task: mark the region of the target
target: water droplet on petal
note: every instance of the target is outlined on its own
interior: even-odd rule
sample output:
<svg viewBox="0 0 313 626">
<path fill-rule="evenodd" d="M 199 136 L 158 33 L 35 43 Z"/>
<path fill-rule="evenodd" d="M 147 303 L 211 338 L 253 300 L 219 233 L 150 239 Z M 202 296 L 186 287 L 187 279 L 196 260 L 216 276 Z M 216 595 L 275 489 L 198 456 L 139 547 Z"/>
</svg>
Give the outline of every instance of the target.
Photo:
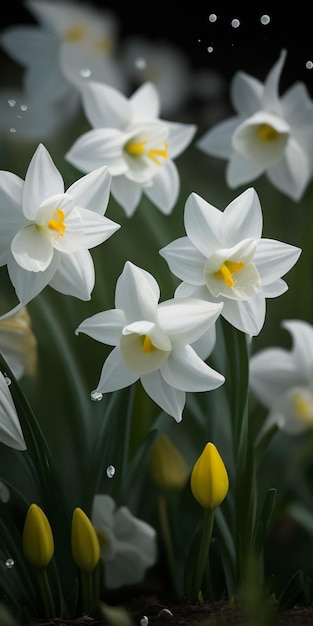
<svg viewBox="0 0 313 626">
<path fill-rule="evenodd" d="M 114 466 L 113 465 L 109 465 L 106 470 L 107 477 L 109 478 L 113 478 L 114 474 L 115 476 L 115 471 L 116 471 Z"/>
<path fill-rule="evenodd" d="M 90 77 L 92 72 L 91 72 L 90 68 L 83 68 L 80 70 L 80 74 L 82 78 L 88 78 Z"/>
<path fill-rule="evenodd" d="M 8 102 L 9 106 L 13 108 L 16 104 L 16 101 L 13 99 L 9 99 Z"/>
<path fill-rule="evenodd" d="M 212 46 L 208 46 L 207 51 L 210 53 L 214 52 L 213 51 L 213 47 Z"/>
<path fill-rule="evenodd" d="M 9 386 L 12 382 L 9 376 L 5 373 L 4 374 L 3 373 L 4 379 L 7 385 Z"/>
<path fill-rule="evenodd" d="M 8 558 L 5 563 L 5 566 L 9 569 L 11 569 L 15 564 L 14 560 L 12 558 Z"/>
<path fill-rule="evenodd" d="M 140 620 L 140 626 L 148 626 L 149 622 L 149 620 L 147 616 L 145 614 Z"/>
<path fill-rule="evenodd" d="M 306 68 L 308 69 L 312 69 L 313 67 L 313 62 L 309 60 L 309 61 L 306 62 Z"/>
<path fill-rule="evenodd" d="M 208 18 L 211 23 L 213 23 L 217 21 L 217 15 L 213 13 L 209 15 L 209 18 Z"/>
<path fill-rule="evenodd" d="M 96 390 L 92 390 L 90 394 L 91 400 L 96 401 L 101 401 L 103 397 L 103 394 L 100 392 Z"/>
<path fill-rule="evenodd" d="M 142 57 L 138 57 L 135 61 L 135 65 L 137 68 L 138 69 L 142 70 L 146 69 L 147 65 L 147 60 Z"/>
<path fill-rule="evenodd" d="M 266 14 L 265 14 L 261 16 L 260 20 L 263 25 L 268 25 L 270 22 L 270 16 Z"/>
<path fill-rule="evenodd" d="M 173 613 L 167 608 L 163 608 L 163 610 L 162 608 L 158 614 L 158 617 L 173 617 Z"/>
<path fill-rule="evenodd" d="M 234 28 L 238 28 L 240 26 L 240 22 L 239 19 L 235 18 L 231 21 L 231 26 Z"/>
</svg>

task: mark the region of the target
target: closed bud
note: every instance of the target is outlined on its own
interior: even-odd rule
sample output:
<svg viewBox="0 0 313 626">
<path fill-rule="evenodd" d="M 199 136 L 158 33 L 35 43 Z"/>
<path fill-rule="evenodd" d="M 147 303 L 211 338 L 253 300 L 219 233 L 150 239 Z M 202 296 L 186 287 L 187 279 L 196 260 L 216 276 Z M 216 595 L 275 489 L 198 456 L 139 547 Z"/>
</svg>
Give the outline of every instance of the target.
<svg viewBox="0 0 313 626">
<path fill-rule="evenodd" d="M 54 540 L 50 524 L 43 510 L 37 505 L 34 502 L 28 509 L 23 531 L 23 551 L 26 558 L 32 565 L 38 569 L 45 569 L 50 562 L 54 553 Z"/>
<path fill-rule="evenodd" d="M 209 442 L 206 445 L 202 453 L 194 465 L 191 476 L 191 489 L 194 497 L 204 509 L 213 510 L 221 504 L 227 494 L 229 486 L 229 481 L 227 472 L 223 461 L 217 449 L 213 443 Z"/>
<path fill-rule="evenodd" d="M 90 520 L 81 508 L 78 507 L 73 511 L 72 524 L 71 543 L 73 559 L 80 570 L 89 573 L 93 571 L 98 563 L 100 558 L 100 544 L 94 527 Z"/>
<path fill-rule="evenodd" d="M 188 469 L 186 461 L 180 451 L 172 442 L 166 434 L 160 434 L 154 444 L 152 451 L 150 468 L 153 481 L 159 489 L 164 491 L 171 490 L 181 490 L 185 486 L 188 476 Z"/>
</svg>

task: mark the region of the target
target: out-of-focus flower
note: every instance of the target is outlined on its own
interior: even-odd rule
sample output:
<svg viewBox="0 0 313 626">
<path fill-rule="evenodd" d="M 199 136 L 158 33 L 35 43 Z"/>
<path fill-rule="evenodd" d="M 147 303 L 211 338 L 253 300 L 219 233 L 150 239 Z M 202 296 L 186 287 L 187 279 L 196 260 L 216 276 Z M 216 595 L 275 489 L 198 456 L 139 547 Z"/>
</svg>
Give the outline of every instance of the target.
<svg viewBox="0 0 313 626">
<path fill-rule="evenodd" d="M 152 274 L 127 261 L 116 285 L 115 302 L 116 308 L 96 314 L 82 322 L 76 330 L 76 335 L 82 332 L 101 342 L 115 346 L 104 363 L 96 392 L 105 393 L 128 387 L 140 379 L 147 394 L 165 411 L 171 415 L 179 422 L 184 408 L 186 392 L 207 391 L 217 388 L 224 383 L 224 377 L 202 361 L 190 344 L 198 339 L 216 320 L 222 309 L 222 303 L 208 303 L 203 300 L 184 298 L 171 299 L 159 304 L 160 289 Z"/>
<path fill-rule="evenodd" d="M 224 303 L 221 315 L 242 332 L 252 335 L 258 335 L 264 323 L 266 308 L 266 298 L 279 296 L 287 290 L 287 285 L 281 278 L 296 262 L 301 252 L 300 248 L 274 240 L 262 238 L 262 211 L 257 193 L 253 188 L 249 188 L 232 201 L 223 212 L 219 210 L 195 193 L 191 193 L 187 200 L 185 207 L 184 219 L 187 236 L 179 238 L 160 250 L 161 256 L 165 258 L 172 272 L 183 281 L 176 290 L 175 296 L 201 298 L 211 302 Z"/>
<path fill-rule="evenodd" d="M 303 83 L 297 83 L 286 91 L 280 98 L 279 89 L 279 80 L 286 56 L 286 50 L 282 50 L 280 56 L 263 84 L 257 79 L 243 72 L 236 72 L 231 85 L 231 99 L 237 115 L 219 123 L 203 135 L 196 144 L 198 148 L 207 154 L 228 160 L 226 175 L 227 184 L 232 188 L 254 180 L 264 174 L 277 189 L 295 200 L 300 199 L 313 173 L 313 104 Z"/>
<path fill-rule="evenodd" d="M 26 450 L 26 444 L 16 410 L 9 388 L 9 382 L 2 372 L 0 372 L 0 442 L 6 445 L 17 450 Z"/>
<path fill-rule="evenodd" d="M 293 343 L 291 350 L 277 347 L 264 349 L 250 357 L 250 388 L 252 392 L 262 405 L 268 409 L 268 416 L 264 426 L 266 430 L 275 423 L 282 430 L 293 435 L 301 434 L 313 428 L 313 326 L 307 322 L 299 320 L 282 321 L 282 325 L 291 335 Z"/>
<path fill-rule="evenodd" d="M 191 141 L 196 131 L 196 125 L 176 123 L 159 119 L 160 99 L 156 88 L 150 81 L 141 85 L 129 99 L 117 90 L 102 83 L 91 81 L 81 89 L 82 101 L 86 116 L 93 129 L 83 134 L 75 141 L 65 157 L 73 165 L 83 172 L 89 172 L 100 166 L 107 165 L 112 176 L 111 192 L 115 199 L 123 208 L 128 216 L 132 215 L 140 202 L 143 192 L 164 214 L 169 214 L 176 203 L 180 187 L 180 180 L 178 170 L 173 160 L 184 151 Z"/>
<path fill-rule="evenodd" d="M 38 569 L 45 569 L 50 562 L 54 554 L 54 540 L 50 524 L 44 512 L 37 504 L 33 503 L 28 510 L 23 529 L 23 551 L 26 558 L 32 565 Z"/>
<path fill-rule="evenodd" d="M 21 379 L 23 375 L 33 376 L 35 374 L 37 365 L 37 341 L 31 327 L 31 319 L 26 307 L 22 307 L 19 311 L 12 316 L 0 321 L 0 352 L 6 361 L 17 379 Z"/>
<path fill-rule="evenodd" d="M 125 39 L 121 51 L 121 59 L 132 84 L 136 87 L 150 80 L 156 86 L 160 98 L 162 115 L 172 115 L 183 108 L 187 101 L 190 95 L 190 84 L 192 80 L 192 73 L 189 59 L 182 49 L 164 40 L 158 41 L 153 41 L 141 36 L 130 35 Z"/>
<path fill-rule="evenodd" d="M 84 511 L 80 508 L 76 507 L 73 512 L 72 520 L 71 539 L 71 546 L 73 558 L 80 570 L 89 573 L 93 571 L 97 565 L 100 559 L 100 546 L 96 531 L 91 521 Z"/>
<path fill-rule="evenodd" d="M 193 468 L 191 475 L 191 488 L 193 496 L 204 509 L 212 511 L 222 503 L 228 493 L 229 485 L 229 481 L 227 471 L 223 461 L 214 443 L 208 442 Z"/>
<path fill-rule="evenodd" d="M 9 276 L 19 301 L 18 308 L 26 304 L 40 293 L 48 284 L 59 292 L 85 300 L 90 299 L 95 280 L 93 261 L 89 249 L 103 242 L 111 236 L 120 226 L 104 216 L 107 206 L 110 190 L 110 175 L 106 167 L 100 168 L 76 181 L 65 191 L 62 177 L 44 146 L 40 143 L 27 169 L 25 182 L 12 172 L 0 171 L 0 215 L 1 221 L 0 246 L 0 265 L 7 265 Z M 2 316 L 7 316 L 15 313 L 16 307 Z"/>
<path fill-rule="evenodd" d="M 97 10 L 94 6 L 72 2 L 61 2 L 34 0 L 28 0 L 24 4 L 40 25 L 14 25 L 3 30 L 0 37 L 0 42 L 5 52 L 15 61 L 25 67 L 24 86 L 26 93 L 31 94 L 42 103 L 65 103 L 74 95 L 80 102 L 79 87 L 90 77 L 122 89 L 126 86 L 121 67 L 115 56 L 116 39 L 119 26 L 117 18 L 113 12 Z"/>
<path fill-rule="evenodd" d="M 151 474 L 154 483 L 159 489 L 166 492 L 171 491 L 178 491 L 182 490 L 186 483 L 189 472 L 187 463 L 182 453 L 165 433 L 161 433 L 157 437 L 152 448 L 150 464 Z"/>
<path fill-rule="evenodd" d="M 155 564 L 157 557 L 157 545 L 155 529 L 145 521 L 135 517 L 125 505 L 117 508 L 113 499 L 107 495 L 97 494 L 94 499 L 91 519 L 99 538 L 101 549 L 101 558 L 104 564 L 104 571 L 105 587 L 112 589 L 141 582 L 144 578 L 148 568 Z"/>
</svg>

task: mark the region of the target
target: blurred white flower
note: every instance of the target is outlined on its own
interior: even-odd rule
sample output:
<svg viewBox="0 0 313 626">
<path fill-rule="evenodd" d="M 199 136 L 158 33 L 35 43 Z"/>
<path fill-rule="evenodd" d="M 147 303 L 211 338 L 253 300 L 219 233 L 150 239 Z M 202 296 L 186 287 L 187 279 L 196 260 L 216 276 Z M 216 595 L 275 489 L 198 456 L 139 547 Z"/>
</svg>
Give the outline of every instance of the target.
<svg viewBox="0 0 313 626">
<path fill-rule="evenodd" d="M 37 341 L 31 327 L 31 319 L 26 307 L 22 307 L 17 313 L 0 321 L 0 352 L 12 371 L 16 379 L 21 379 L 23 375 L 35 375 L 37 364 Z"/>
<path fill-rule="evenodd" d="M 4 51 L 15 61 L 26 68 L 24 79 L 25 91 L 42 103 L 66 102 L 73 92 L 79 101 L 79 86 L 91 77 L 122 89 L 124 89 L 125 82 L 120 64 L 115 57 L 116 38 L 119 26 L 117 18 L 113 12 L 99 10 L 87 3 L 28 0 L 24 4 L 40 25 L 15 25 L 5 28 L 0 35 L 0 43 Z"/>
<path fill-rule="evenodd" d="M 26 445 L 19 420 L 13 400 L 10 392 L 8 383 L 4 374 L 0 371 L 0 442 L 7 446 L 21 451 L 26 449 Z"/>
<path fill-rule="evenodd" d="M 143 192 L 164 214 L 170 214 L 177 200 L 180 187 L 179 173 L 173 159 L 182 153 L 190 143 L 196 131 L 196 125 L 170 122 L 159 119 L 160 101 L 156 87 L 150 81 L 141 85 L 129 99 L 117 90 L 100 83 L 91 81 L 85 84 L 81 91 L 85 113 L 93 129 L 85 133 L 75 141 L 64 157 L 82 172 L 89 172 L 100 166 L 107 165 L 112 176 L 111 192 L 115 199 L 123 208 L 128 216 L 132 216 L 140 201 Z"/>
<path fill-rule="evenodd" d="M 172 242 L 160 250 L 160 255 L 165 258 L 172 272 L 183 281 L 176 289 L 175 296 L 199 298 L 212 302 L 224 304 L 221 315 L 235 327 L 250 335 L 258 335 L 265 321 L 266 298 L 279 296 L 286 291 L 287 285 L 281 278 L 296 262 L 301 252 L 300 248 L 274 240 L 262 238 L 262 212 L 258 196 L 254 188 L 249 188 L 232 201 L 223 212 L 219 210 L 195 193 L 191 193 L 185 205 L 184 221 L 187 235 Z"/>
<path fill-rule="evenodd" d="M 103 343 L 115 346 L 104 363 L 96 391 L 100 393 L 106 393 L 127 387 L 140 380 L 147 394 L 165 411 L 174 417 L 177 422 L 181 421 L 187 392 L 207 391 L 215 389 L 224 383 L 224 377 L 204 363 L 190 344 L 196 341 L 214 324 L 222 309 L 222 304 L 210 303 L 192 298 L 176 298 L 158 304 L 160 293 L 159 287 L 152 275 L 127 261 L 117 282 L 115 298 L 116 308 L 93 315 L 78 326 L 76 334 L 82 332 Z"/>
<path fill-rule="evenodd" d="M 104 564 L 105 587 L 114 589 L 127 585 L 135 584 L 142 581 L 148 568 L 155 564 L 157 557 L 157 549 L 156 532 L 154 528 L 144 521 L 133 516 L 126 506 L 117 507 L 113 499 L 107 495 L 97 494 L 94 499 L 91 519 L 99 539 L 101 550 L 101 558 Z"/>
<path fill-rule="evenodd" d="M 305 85 L 298 82 L 286 91 L 282 97 L 279 93 L 279 80 L 286 56 L 286 51 L 282 50 L 280 56 L 263 84 L 257 79 L 243 72 L 236 72 L 231 85 L 231 99 L 237 115 L 220 122 L 206 132 L 197 142 L 196 146 L 206 154 L 228 160 L 226 175 L 227 184 L 233 188 L 256 179 L 264 173 L 278 190 L 295 200 L 300 199 L 313 174 L 313 104 L 309 96 Z"/>
<path fill-rule="evenodd" d="M 282 430 L 293 435 L 301 434 L 313 429 L 313 326 L 307 322 L 295 319 L 282 322 L 282 326 L 291 334 L 293 344 L 290 350 L 277 347 L 264 349 L 253 355 L 250 359 L 250 389 L 262 405 L 268 409 L 268 414 L 264 430 L 275 424 Z"/>
<path fill-rule="evenodd" d="M 0 216 L 1 220 L 0 245 L 0 266 L 7 265 L 8 273 L 19 302 L 17 310 L 37 296 L 48 284 L 59 292 L 85 300 L 90 299 L 95 280 L 93 261 L 89 249 L 103 242 L 111 236 L 120 226 L 104 216 L 107 206 L 110 190 L 110 175 L 106 167 L 100 168 L 76 181 L 65 192 L 63 179 L 44 146 L 40 143 L 30 162 L 24 181 L 15 174 L 5 171 L 0 171 Z M 6 317 L 16 312 L 16 307 L 2 316 Z"/>
</svg>

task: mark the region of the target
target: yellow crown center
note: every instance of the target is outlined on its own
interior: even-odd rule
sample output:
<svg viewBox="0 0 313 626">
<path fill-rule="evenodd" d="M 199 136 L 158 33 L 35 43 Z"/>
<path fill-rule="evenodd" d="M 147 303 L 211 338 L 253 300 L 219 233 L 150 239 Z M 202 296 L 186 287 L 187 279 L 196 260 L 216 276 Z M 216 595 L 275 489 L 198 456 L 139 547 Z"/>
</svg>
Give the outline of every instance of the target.
<svg viewBox="0 0 313 626">
<path fill-rule="evenodd" d="M 245 264 L 241 262 L 226 261 L 220 266 L 219 271 L 215 272 L 215 276 L 219 279 L 224 281 L 225 285 L 229 287 L 233 287 L 234 283 L 233 274 L 243 268 Z"/>
<path fill-rule="evenodd" d="M 274 128 L 270 125 L 265 123 L 258 126 L 258 135 L 261 140 L 265 142 L 272 142 L 277 140 L 279 136 L 279 132 Z"/>
<path fill-rule="evenodd" d="M 164 142 L 164 148 L 159 148 L 151 149 L 146 153 L 148 157 L 158 165 L 162 165 L 162 159 L 164 160 L 168 159 L 168 143 Z M 143 141 L 136 143 L 129 141 L 125 146 L 126 152 L 132 156 L 142 156 L 145 152 L 146 141 Z"/>
<path fill-rule="evenodd" d="M 143 350 L 144 354 L 148 354 L 152 351 L 157 349 L 156 348 L 153 344 L 149 336 L 147 335 L 145 335 L 143 341 Z"/>
<path fill-rule="evenodd" d="M 54 211 L 53 217 L 49 220 L 48 224 L 48 228 L 53 231 L 58 232 L 59 236 L 63 237 L 66 229 L 66 226 L 64 222 L 65 218 L 65 215 L 62 209 L 56 209 L 55 213 Z"/>
</svg>

